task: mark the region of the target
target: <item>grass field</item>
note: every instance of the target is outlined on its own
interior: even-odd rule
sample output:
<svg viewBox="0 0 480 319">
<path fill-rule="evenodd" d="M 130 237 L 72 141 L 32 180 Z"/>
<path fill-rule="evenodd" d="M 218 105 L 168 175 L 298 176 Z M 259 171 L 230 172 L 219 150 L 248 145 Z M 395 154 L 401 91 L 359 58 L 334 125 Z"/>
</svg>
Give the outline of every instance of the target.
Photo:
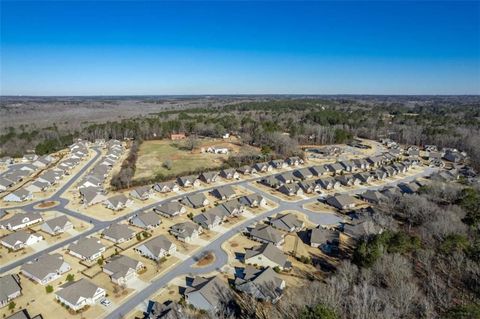
<svg viewBox="0 0 480 319">
<path fill-rule="evenodd" d="M 201 140 L 199 147 L 192 152 L 180 148 L 182 142 L 177 141 L 175 142 L 168 140 L 160 140 L 146 141 L 141 144 L 138 155 L 134 180 L 145 178 L 150 178 L 158 174 L 169 176 L 180 176 L 189 171 L 203 169 L 213 169 L 221 166 L 223 162 L 230 155 L 225 155 L 206 153 L 202 153 L 200 149 L 213 145 L 220 147 L 225 147 L 229 148 L 232 154 L 237 154 L 245 151 L 246 146 L 240 146 L 221 140 L 209 139 Z M 171 160 L 172 166 L 170 170 L 161 165 L 167 160 Z"/>
</svg>

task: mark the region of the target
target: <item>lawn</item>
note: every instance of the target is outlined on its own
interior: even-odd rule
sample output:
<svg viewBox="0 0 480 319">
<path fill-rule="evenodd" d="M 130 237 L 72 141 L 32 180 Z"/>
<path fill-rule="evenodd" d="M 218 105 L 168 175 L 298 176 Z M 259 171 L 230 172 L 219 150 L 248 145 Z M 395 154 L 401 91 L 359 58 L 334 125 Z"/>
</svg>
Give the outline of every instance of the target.
<svg viewBox="0 0 480 319">
<path fill-rule="evenodd" d="M 168 140 L 160 140 L 146 141 L 141 144 L 138 155 L 134 180 L 145 178 L 150 178 L 160 174 L 167 176 L 180 176 L 191 171 L 205 169 L 213 169 L 221 166 L 224 160 L 228 158 L 228 155 L 205 153 L 200 152 L 200 148 L 210 145 L 215 145 L 229 148 L 234 153 L 241 151 L 239 146 L 219 140 L 206 139 L 201 141 L 199 147 L 193 151 L 186 150 L 180 148 L 182 142 L 176 142 Z M 163 163 L 169 159 L 172 164 L 170 169 L 163 167 Z"/>
</svg>

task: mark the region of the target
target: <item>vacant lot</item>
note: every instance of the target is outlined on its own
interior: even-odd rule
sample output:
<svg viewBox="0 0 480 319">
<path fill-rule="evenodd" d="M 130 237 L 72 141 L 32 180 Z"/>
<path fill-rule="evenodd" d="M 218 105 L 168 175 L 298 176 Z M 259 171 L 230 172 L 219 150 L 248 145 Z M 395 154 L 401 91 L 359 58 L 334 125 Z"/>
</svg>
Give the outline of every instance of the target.
<svg viewBox="0 0 480 319">
<path fill-rule="evenodd" d="M 150 178 L 159 174 L 166 176 L 180 176 L 195 170 L 208 169 L 212 169 L 220 167 L 225 159 L 227 159 L 229 155 L 207 153 L 201 151 L 206 149 L 210 146 L 214 146 L 219 148 L 224 147 L 228 148 L 231 154 L 236 154 L 256 151 L 254 148 L 246 146 L 239 146 L 235 144 L 221 140 L 211 139 L 202 139 L 199 143 L 198 147 L 192 151 L 182 148 L 184 142 L 180 141 L 161 140 L 147 141 L 143 142 L 140 146 L 134 179 Z M 170 170 L 163 166 L 166 161 L 170 161 L 171 165 Z"/>
</svg>

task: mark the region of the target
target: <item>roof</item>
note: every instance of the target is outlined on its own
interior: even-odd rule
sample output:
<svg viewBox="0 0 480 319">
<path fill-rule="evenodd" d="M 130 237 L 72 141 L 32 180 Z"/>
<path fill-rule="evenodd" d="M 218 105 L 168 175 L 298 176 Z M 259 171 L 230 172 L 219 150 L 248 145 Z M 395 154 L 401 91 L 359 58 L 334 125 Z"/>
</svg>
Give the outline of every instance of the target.
<svg viewBox="0 0 480 319">
<path fill-rule="evenodd" d="M 283 252 L 278 248 L 274 245 L 270 243 L 266 243 L 252 248 L 247 250 L 246 248 L 245 259 L 248 259 L 258 255 L 262 255 L 282 267 L 286 267 L 288 264 L 287 258 Z"/>
<path fill-rule="evenodd" d="M 379 233 L 382 229 L 374 223 L 374 222 L 370 220 L 366 220 L 366 221 L 353 225 L 345 224 L 343 229 L 344 233 L 353 238 L 361 238 L 361 237 Z"/>
<path fill-rule="evenodd" d="M 181 200 L 183 204 L 195 208 L 204 206 L 204 202 L 206 199 L 205 195 L 202 193 L 197 193 L 195 194 L 186 196 Z"/>
<path fill-rule="evenodd" d="M 15 214 L 11 217 L 7 219 L 0 221 L 0 225 L 4 226 L 4 227 L 8 225 L 15 226 L 20 225 L 24 223 L 24 219 L 28 217 L 29 221 L 40 219 L 41 220 L 43 219 L 40 213 L 28 212 L 24 212 L 26 213 L 17 213 Z"/>
<path fill-rule="evenodd" d="M 119 195 L 115 195 L 107 199 L 107 201 L 115 207 L 116 207 L 120 204 L 122 204 L 122 205 L 127 203 L 128 199 L 125 195 L 121 194 L 117 194 Z"/>
<path fill-rule="evenodd" d="M 112 238 L 116 240 L 127 239 L 132 237 L 135 235 L 135 231 L 126 225 L 124 224 L 113 224 L 104 230 L 102 234 L 105 236 Z"/>
<path fill-rule="evenodd" d="M 215 221 L 215 219 L 219 219 L 222 220 L 223 218 L 223 214 L 221 217 L 218 213 L 218 206 L 213 208 L 206 212 L 200 214 L 193 217 L 193 221 L 196 223 L 201 224 L 208 226 L 213 225 Z"/>
<path fill-rule="evenodd" d="M 175 232 L 177 236 L 181 237 L 182 238 L 191 237 L 194 232 L 199 230 L 200 226 L 190 221 L 185 221 L 187 222 L 178 223 L 172 226 L 171 225 L 171 230 Z"/>
<path fill-rule="evenodd" d="M 386 199 L 387 197 L 378 191 L 376 190 L 368 190 L 361 194 L 360 195 L 361 197 L 368 201 L 370 201 L 376 203 L 380 202 L 382 200 Z"/>
<path fill-rule="evenodd" d="M 102 245 L 98 239 L 94 238 L 81 238 L 83 239 L 79 239 L 76 243 L 72 243 L 69 247 L 68 249 L 80 255 L 85 257 L 89 257 L 99 252 L 104 248 L 106 247 Z"/>
<path fill-rule="evenodd" d="M 283 238 L 283 234 L 269 225 L 258 223 L 255 228 L 251 230 L 251 236 L 253 236 L 269 242 L 276 243 L 274 244 L 281 242 Z"/>
<path fill-rule="evenodd" d="M 113 273 L 111 276 L 112 278 L 116 279 L 124 277 L 128 273 L 130 269 L 136 270 L 140 262 L 140 261 L 134 259 L 124 255 L 115 255 L 102 267 L 106 270 Z"/>
<path fill-rule="evenodd" d="M 236 195 L 236 194 L 233 188 L 229 185 L 224 185 L 213 190 L 212 193 L 215 196 L 221 199 L 225 197 L 226 198 L 228 198 Z"/>
<path fill-rule="evenodd" d="M 47 254 L 43 255 L 35 260 L 31 262 L 22 265 L 21 270 L 26 272 L 41 280 L 48 276 L 49 274 L 57 272 L 65 262 L 61 254 L 56 253 L 51 255 Z"/>
<path fill-rule="evenodd" d="M 156 225 L 161 222 L 160 218 L 156 213 L 152 212 L 144 212 L 140 213 L 136 216 L 133 218 L 138 218 L 145 226 L 149 226 Z"/>
<path fill-rule="evenodd" d="M 338 231 L 334 230 L 319 228 L 315 228 L 311 230 L 310 235 L 310 241 L 311 243 L 320 244 L 337 241 L 339 240 L 339 235 Z"/>
<path fill-rule="evenodd" d="M 341 195 L 336 195 L 332 196 L 327 199 L 327 203 L 335 207 L 342 209 L 343 207 L 352 205 L 356 203 L 355 199 L 351 196 L 346 194 L 339 194 Z"/>
<path fill-rule="evenodd" d="M 15 274 L 13 275 L 8 275 L 1 277 L 0 278 L 0 301 L 5 301 L 9 299 L 9 296 L 19 291 L 21 291 L 20 280 L 19 276 Z"/>
<path fill-rule="evenodd" d="M 163 250 L 168 251 L 172 246 L 174 244 L 163 235 L 160 235 L 152 239 L 139 246 L 144 246 L 155 256 L 159 256 L 161 251 Z"/>
<path fill-rule="evenodd" d="M 56 292 L 56 295 L 69 302 L 70 304 L 75 305 L 77 304 L 80 298 L 92 298 L 100 287 L 96 285 L 90 281 L 84 278 L 83 278 L 75 282 L 70 282 L 62 285 L 60 290 Z"/>
<path fill-rule="evenodd" d="M 24 230 L 19 230 L 17 231 L 9 234 L 1 238 L 1 240 L 11 246 L 14 246 L 18 241 L 22 243 L 25 243 L 32 234 L 27 232 Z"/>
<path fill-rule="evenodd" d="M 237 289 L 250 295 L 258 299 L 267 300 L 275 300 L 279 298 L 282 292 L 282 285 L 284 282 L 276 273 L 273 269 L 269 267 L 260 270 L 248 265 L 243 271 L 243 277 L 237 277 L 235 281 L 235 285 Z"/>
<path fill-rule="evenodd" d="M 57 227 L 64 228 L 65 225 L 70 222 L 69 218 L 67 216 L 63 215 L 62 215 L 46 221 L 45 220 L 45 224 L 46 224 L 53 230 Z"/>
<path fill-rule="evenodd" d="M 171 216 L 173 216 L 179 213 L 182 208 L 182 206 L 179 202 L 175 201 L 171 201 L 169 202 L 158 206 L 154 208 L 154 211 L 157 211 L 164 214 Z"/>
<path fill-rule="evenodd" d="M 289 214 L 279 214 L 270 220 L 270 224 L 275 227 L 283 230 L 290 231 L 291 229 L 302 228 L 304 224 L 303 221 L 299 220 L 294 214 L 287 213 Z"/>
<path fill-rule="evenodd" d="M 196 276 L 191 285 L 191 287 L 187 287 L 185 291 L 185 295 L 187 295 L 196 292 L 200 293 L 208 303 L 214 307 L 216 307 L 221 303 L 224 296 L 226 294 L 229 292 L 229 288 L 220 278 L 216 276 L 208 278 Z"/>
</svg>

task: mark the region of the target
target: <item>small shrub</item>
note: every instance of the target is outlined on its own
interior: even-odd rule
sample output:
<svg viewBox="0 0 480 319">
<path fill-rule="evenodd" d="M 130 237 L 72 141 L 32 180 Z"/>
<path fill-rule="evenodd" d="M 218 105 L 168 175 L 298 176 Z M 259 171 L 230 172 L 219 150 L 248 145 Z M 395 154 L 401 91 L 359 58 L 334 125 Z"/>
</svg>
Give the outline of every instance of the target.
<svg viewBox="0 0 480 319">
<path fill-rule="evenodd" d="M 52 293 L 54 289 L 53 286 L 49 285 L 45 287 L 46 293 L 49 294 L 47 293 Z"/>
</svg>

